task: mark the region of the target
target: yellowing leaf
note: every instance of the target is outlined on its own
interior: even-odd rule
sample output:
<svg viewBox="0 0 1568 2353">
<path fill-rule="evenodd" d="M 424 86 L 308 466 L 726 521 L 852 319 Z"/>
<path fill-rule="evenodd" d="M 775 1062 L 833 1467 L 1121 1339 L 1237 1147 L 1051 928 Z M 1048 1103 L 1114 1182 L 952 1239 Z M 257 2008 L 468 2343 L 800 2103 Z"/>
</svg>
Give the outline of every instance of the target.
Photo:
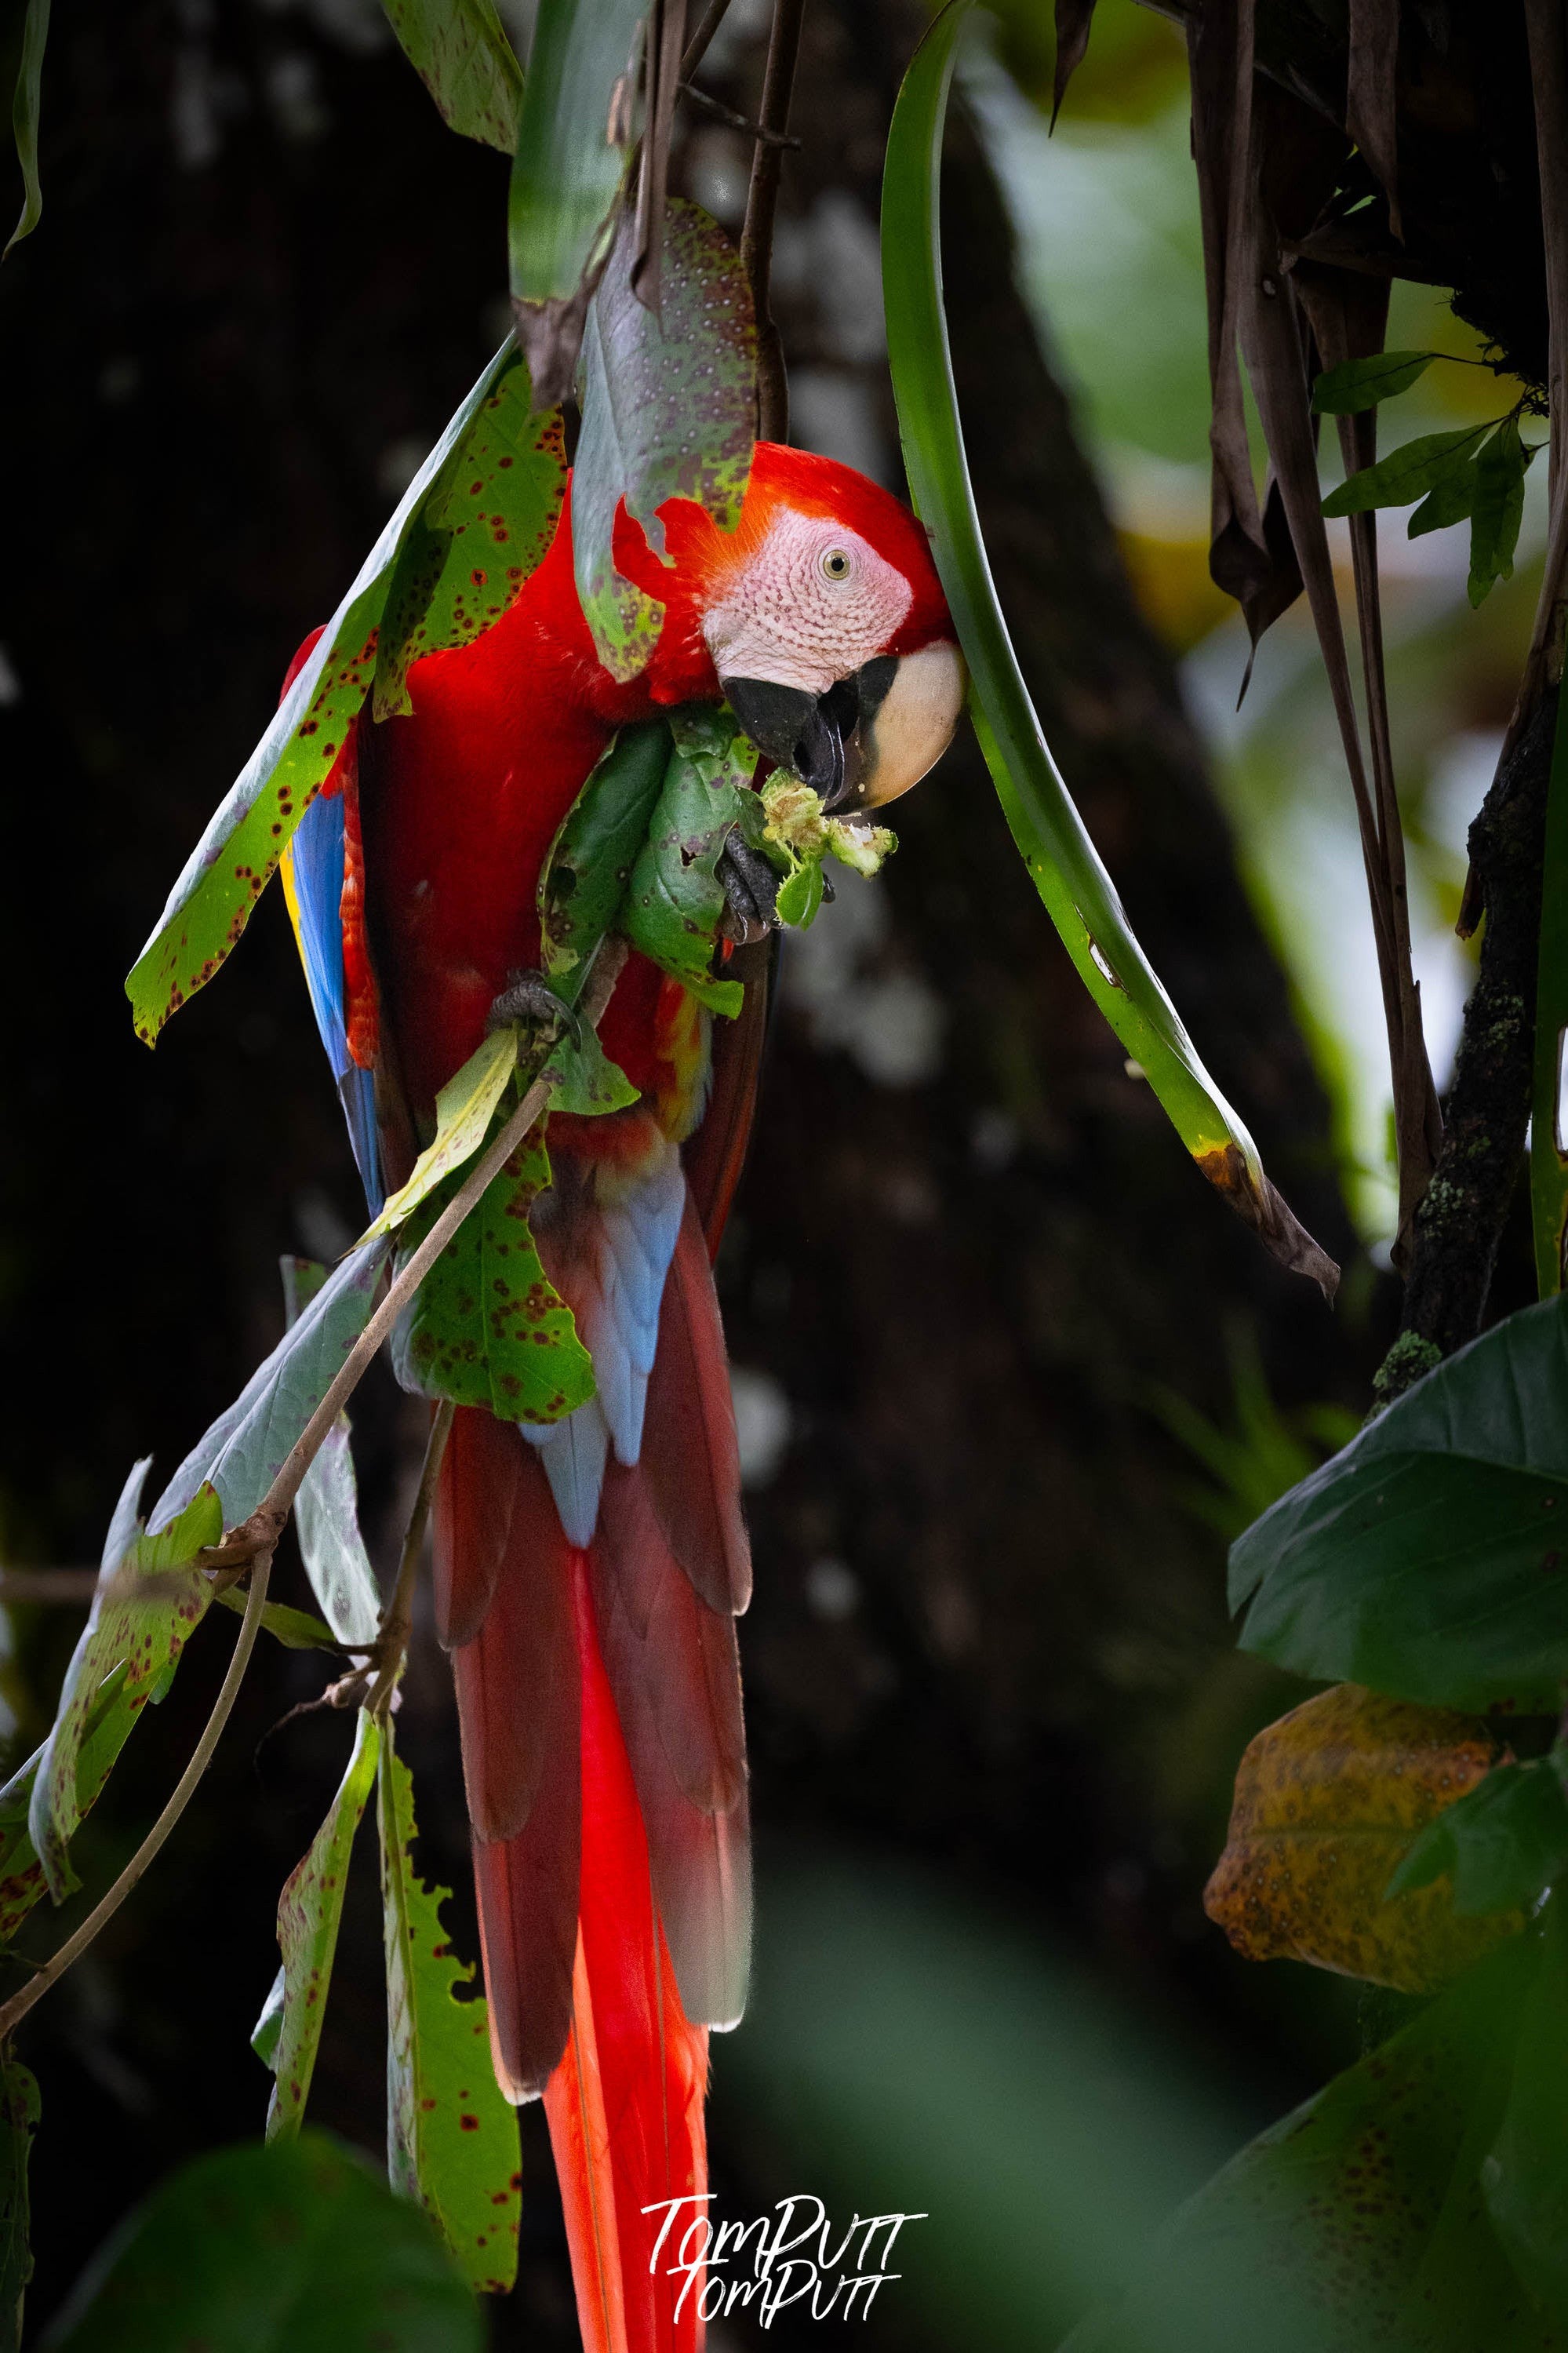
<svg viewBox="0 0 1568 2353">
<path fill-rule="evenodd" d="M 518 1030 L 510 1025 L 488 1035 L 477 1050 L 437 1095 L 437 1137 L 420 1155 L 405 1184 L 388 1199 L 363 1240 L 395 1230 L 445 1177 L 470 1159 L 483 1143 L 495 1108 L 517 1063 Z"/>
<path fill-rule="evenodd" d="M 1430 1991 L 1524 1924 L 1521 1913 L 1462 1918 L 1455 1915 L 1447 1882 L 1384 1900 L 1391 1876 L 1419 1831 L 1483 1778 L 1496 1759 L 1496 1746 L 1482 1718 L 1389 1699 L 1345 1683 L 1315 1697 L 1265 1729 L 1249 1745 L 1238 1770 L 1227 1845 L 1205 1892 L 1205 1909 L 1248 1959 L 1290 1957 L 1410 1992 Z"/>
</svg>

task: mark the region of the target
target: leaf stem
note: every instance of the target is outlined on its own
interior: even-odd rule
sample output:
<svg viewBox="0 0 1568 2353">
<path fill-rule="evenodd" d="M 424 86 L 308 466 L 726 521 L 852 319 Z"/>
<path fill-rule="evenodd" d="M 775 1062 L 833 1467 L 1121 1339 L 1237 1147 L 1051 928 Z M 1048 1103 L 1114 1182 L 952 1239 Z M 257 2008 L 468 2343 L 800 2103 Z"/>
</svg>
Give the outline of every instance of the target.
<svg viewBox="0 0 1568 2353">
<path fill-rule="evenodd" d="M 457 1406 L 450 1399 L 442 1399 L 436 1407 L 428 1436 L 419 1483 L 405 1536 L 397 1578 L 378 1632 L 374 1656 L 377 1671 L 363 1704 L 374 1717 L 384 1718 L 405 1658 L 412 1625 L 412 1602 L 427 1522 Z"/>
<path fill-rule="evenodd" d="M 259 1632 L 271 1567 L 270 1550 L 259 1553 L 254 1564 L 245 1613 L 225 1677 L 198 1745 L 163 1810 L 138 1850 L 87 1919 L 28 1981 L 0 2008 L 0 2042 L 9 2036 L 29 2010 L 99 1935 L 143 1875 L 177 1823 L 205 1771 L 232 1710 Z"/>
</svg>

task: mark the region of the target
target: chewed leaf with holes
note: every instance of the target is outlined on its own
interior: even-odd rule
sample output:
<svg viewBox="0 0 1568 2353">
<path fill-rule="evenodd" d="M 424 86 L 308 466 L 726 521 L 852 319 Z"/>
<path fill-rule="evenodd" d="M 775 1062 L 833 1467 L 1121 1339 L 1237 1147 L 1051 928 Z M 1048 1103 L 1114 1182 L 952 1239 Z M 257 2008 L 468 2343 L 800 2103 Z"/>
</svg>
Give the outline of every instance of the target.
<svg viewBox="0 0 1568 2353">
<path fill-rule="evenodd" d="M 519 2136 L 516 2113 L 497 2086 L 490 2057 L 486 2002 L 470 1989 L 475 1972 L 454 1954 L 439 1914 L 448 1891 L 425 1886 L 412 1860 L 416 1828 L 410 1774 L 395 1752 L 389 1726 L 378 1772 L 378 1798 L 388 2016 L 388 2169 L 395 2187 L 424 2203 L 475 2290 L 505 2294 L 515 2279 L 521 2195 Z"/>
<path fill-rule="evenodd" d="M 1277 1502 L 1231 1549 L 1231 1606 L 1250 1602 L 1241 1645 L 1307 1677 L 1354 1681 L 1404 1698 L 1468 1708 L 1505 1704 L 1557 1714 L 1568 1669 L 1568 1295 L 1511 1315 L 1425 1377 L 1334 1457 Z"/>
<path fill-rule="evenodd" d="M 357 1716 L 354 1746 L 339 1790 L 306 1855 L 284 1883 L 278 1908 L 278 1938 L 282 1956 L 280 2007 L 270 2000 L 262 2021 L 267 2029 L 262 2053 L 276 2077 L 267 2120 L 268 2139 L 298 2133 L 303 2118 L 318 2049 L 342 1915 L 351 1852 L 376 1771 L 381 1737 L 374 1719 L 362 1709 Z"/>
<path fill-rule="evenodd" d="M 720 714 L 691 710 L 679 712 L 672 722 L 676 735 L 645 844 L 636 861 L 619 917 L 620 928 L 635 948 L 684 985 L 709 1010 L 732 1017 L 741 1010 L 743 993 L 740 983 L 714 979 L 710 969 L 725 897 L 715 871 L 726 837 L 743 814 L 756 760 L 756 751 Z"/>
<path fill-rule="evenodd" d="M 178 1661 L 185 1641 L 208 1605 L 211 1586 L 194 1563 L 202 1551 L 223 1539 L 223 1509 L 214 1487 L 205 1483 L 169 1526 L 154 1535 L 142 1533 L 136 1508 L 147 1465 L 134 1468 L 115 1510 L 89 1616 L 67 1670 L 53 1726 L 39 1758 L 28 1808 L 28 1834 L 57 1902 L 79 1883 L 68 1862 L 68 1844 L 80 1820 L 79 1770 L 85 1736 L 107 1679 L 118 1676 L 117 1697 L 133 1715 L 159 1688 Z"/>
<path fill-rule="evenodd" d="M 756 423 L 755 332 L 749 285 L 737 256 L 716 224 L 689 203 L 673 202 L 668 208 L 662 264 L 662 322 L 635 297 L 627 278 L 636 248 L 635 225 L 625 219 L 588 315 L 583 347 L 585 374 L 582 428 L 573 475 L 573 533 L 579 596 L 602 662 L 619 681 L 638 676 L 657 643 L 665 608 L 616 572 L 612 559 L 612 530 L 620 500 L 661 558 L 665 542 L 657 510 L 675 497 L 700 503 L 723 530 L 736 528 L 750 473 Z"/>
<path fill-rule="evenodd" d="M 457 132 L 511 154 L 515 149 L 524 77 L 492 0 L 384 0 L 385 10 L 402 47 L 432 96 L 444 121 Z"/>
<path fill-rule="evenodd" d="M 395 560 L 412 522 L 460 445 L 513 350 L 510 342 L 486 369 L 415 478 L 176 882 L 162 917 L 126 982 L 139 1036 L 151 1045 L 170 1016 L 215 974 L 239 937 L 304 810 L 330 774 L 370 685 Z"/>
<path fill-rule="evenodd" d="M 668 723 L 660 720 L 624 727 L 587 778 L 554 839 L 542 870 L 538 892 L 542 970 L 574 1001 L 580 991 L 591 957 L 615 919 L 662 787 L 671 744 Z"/>
<path fill-rule="evenodd" d="M 905 77 L 889 132 L 883 187 L 882 258 L 889 359 L 907 472 L 973 681 L 971 707 L 977 736 L 1018 849 L 1085 987 L 1148 1082 L 1198 1167 L 1282 1263 L 1312 1278 L 1331 1296 L 1339 1270 L 1300 1225 L 1267 1176 L 1249 1134 L 1209 1075 L 1159 977 L 1148 962 L 1044 739 L 999 604 L 973 498 L 952 373 L 942 287 L 938 228 L 940 164 L 949 88 L 965 10 L 949 5 L 928 32 Z"/>
<path fill-rule="evenodd" d="M 412 709 L 406 684 L 408 666 L 426 654 L 470 644 L 507 611 L 548 550 L 560 513 L 567 476 L 560 412 L 535 413 L 526 363 L 513 352 L 407 531 L 396 556 L 378 641 L 372 708 L 377 722 Z"/>
<path fill-rule="evenodd" d="M 537 1422 L 555 1421 L 594 1394 L 593 1363 L 577 1335 L 572 1314 L 545 1275 L 528 1223 L 532 1202 L 550 1183 L 549 1159 L 536 1131 L 511 1156 L 426 1274 L 398 1345 L 400 1377 L 429 1395 L 486 1409 L 505 1420 Z M 459 1180 L 448 1177 L 417 1209 L 404 1230 L 404 1250 L 412 1253 L 438 1217 Z"/>
<path fill-rule="evenodd" d="M 1498 1750 L 1482 1719 L 1384 1699 L 1354 1686 L 1341 1685 L 1303 1704 L 1253 1738 L 1238 1769 L 1226 1847 L 1205 1891 L 1205 1910 L 1249 1960 L 1290 1957 L 1409 1992 L 1430 1992 L 1525 1923 L 1521 1911 L 1486 1920 L 1457 1916 L 1447 1889 L 1434 1886 L 1392 1894 L 1389 1880 L 1424 1829 L 1487 1777 Z"/>
</svg>

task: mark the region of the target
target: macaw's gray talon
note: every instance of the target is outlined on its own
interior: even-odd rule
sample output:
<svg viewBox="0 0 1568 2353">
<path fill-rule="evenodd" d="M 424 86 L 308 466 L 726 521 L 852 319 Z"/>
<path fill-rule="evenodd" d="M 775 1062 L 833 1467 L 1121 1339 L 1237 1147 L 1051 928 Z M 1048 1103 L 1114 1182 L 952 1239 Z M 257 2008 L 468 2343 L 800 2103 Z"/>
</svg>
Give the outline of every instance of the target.
<svg viewBox="0 0 1568 2353">
<path fill-rule="evenodd" d="M 486 1019 L 486 1035 L 510 1024 L 527 1020 L 565 1031 L 579 1050 L 583 1041 L 582 1019 L 576 1009 L 559 996 L 539 972 L 515 971 L 509 975 L 509 985 L 493 1001 Z"/>
<path fill-rule="evenodd" d="M 749 928 L 755 925 L 764 932 L 777 926 L 776 902 L 780 878 L 767 857 L 746 842 L 737 829 L 730 833 L 715 871 L 731 911 Z"/>
</svg>

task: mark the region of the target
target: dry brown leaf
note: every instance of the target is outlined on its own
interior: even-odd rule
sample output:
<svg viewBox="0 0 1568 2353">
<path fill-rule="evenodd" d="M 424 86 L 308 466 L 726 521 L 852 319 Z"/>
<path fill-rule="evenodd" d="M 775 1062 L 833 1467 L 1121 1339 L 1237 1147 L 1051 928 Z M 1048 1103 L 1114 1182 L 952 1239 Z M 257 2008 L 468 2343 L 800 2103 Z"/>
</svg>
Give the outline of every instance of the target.
<svg viewBox="0 0 1568 2353">
<path fill-rule="evenodd" d="M 1447 1879 L 1386 1902 L 1384 1891 L 1418 1831 L 1476 1784 L 1498 1759 L 1498 1746 L 1484 1718 L 1392 1700 L 1348 1683 L 1321 1694 L 1265 1729 L 1249 1745 L 1239 1766 L 1227 1844 L 1205 1892 L 1205 1910 L 1239 1952 L 1251 1960 L 1289 1957 L 1409 1992 L 1429 1992 L 1524 1925 L 1521 1913 L 1463 1918 L 1453 1913 Z"/>
<path fill-rule="evenodd" d="M 1396 145 L 1396 71 L 1399 29 L 1399 0 L 1349 0 L 1348 29 L 1349 53 L 1346 125 L 1372 174 L 1385 193 L 1391 232 L 1397 238 L 1402 233 L 1398 195 Z"/>
<path fill-rule="evenodd" d="M 1053 132 L 1069 80 L 1087 51 L 1096 0 L 1055 0 L 1054 16 L 1056 48 L 1050 126 Z"/>
</svg>

